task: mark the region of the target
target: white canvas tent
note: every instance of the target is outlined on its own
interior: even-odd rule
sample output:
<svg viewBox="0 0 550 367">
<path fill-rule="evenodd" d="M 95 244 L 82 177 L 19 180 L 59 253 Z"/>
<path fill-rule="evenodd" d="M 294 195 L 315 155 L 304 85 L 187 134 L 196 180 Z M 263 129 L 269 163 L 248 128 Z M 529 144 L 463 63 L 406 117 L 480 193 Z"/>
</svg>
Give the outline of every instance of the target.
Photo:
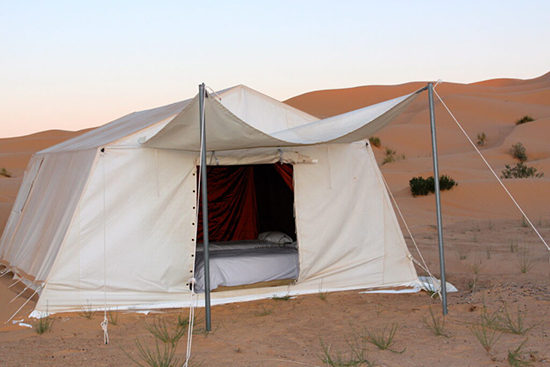
<svg viewBox="0 0 550 367">
<path fill-rule="evenodd" d="M 35 310 L 52 312 L 75 311 L 88 304 L 95 308 L 152 308 L 188 306 L 192 297 L 187 282 L 193 276 L 197 230 L 197 168 L 199 151 L 198 97 L 151 110 L 132 113 L 87 133 L 35 154 L 30 162 L 0 243 L 0 261 L 41 295 Z M 302 294 L 338 290 L 418 285 L 418 279 L 374 156 L 365 139 L 390 122 L 413 101 L 415 93 L 331 118 L 321 120 L 243 86 L 238 86 L 211 95 L 206 100 L 206 144 L 211 165 L 237 165 L 287 163 L 293 165 L 294 209 L 300 273 L 296 283 L 286 286 L 244 289 L 212 293 L 212 303 L 220 303 L 269 297 L 275 294 Z"/>
</svg>

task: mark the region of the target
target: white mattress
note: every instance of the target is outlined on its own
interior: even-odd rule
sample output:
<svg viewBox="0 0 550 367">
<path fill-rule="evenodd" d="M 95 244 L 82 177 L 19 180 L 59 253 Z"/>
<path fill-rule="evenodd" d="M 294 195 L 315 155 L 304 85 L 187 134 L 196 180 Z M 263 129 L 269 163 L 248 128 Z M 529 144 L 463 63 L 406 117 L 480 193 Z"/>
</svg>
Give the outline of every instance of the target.
<svg viewBox="0 0 550 367">
<path fill-rule="evenodd" d="M 210 291 L 220 286 L 236 286 L 268 281 L 286 279 L 297 279 L 299 274 L 298 250 L 294 247 L 278 247 L 255 248 L 248 245 L 243 249 L 215 250 L 210 253 Z M 200 293 L 205 291 L 204 280 L 204 263 L 203 252 L 198 250 L 196 254 L 195 279 L 195 292 Z"/>
<path fill-rule="evenodd" d="M 224 241 L 214 242 L 209 244 L 209 251 L 210 253 L 218 251 L 237 250 L 249 250 L 253 249 L 274 248 L 296 248 L 297 243 L 293 242 L 292 244 L 282 245 L 272 242 L 257 239 L 255 240 Z M 199 243 L 195 251 L 200 252 L 204 251 L 203 243 Z"/>
</svg>

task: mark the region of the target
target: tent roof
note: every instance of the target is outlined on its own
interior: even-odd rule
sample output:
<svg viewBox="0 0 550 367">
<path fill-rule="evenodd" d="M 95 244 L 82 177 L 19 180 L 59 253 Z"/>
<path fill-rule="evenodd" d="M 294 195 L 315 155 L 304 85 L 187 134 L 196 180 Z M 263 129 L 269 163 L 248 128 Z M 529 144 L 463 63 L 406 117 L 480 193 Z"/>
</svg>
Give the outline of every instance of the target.
<svg viewBox="0 0 550 367">
<path fill-rule="evenodd" d="M 417 92 L 354 111 L 322 120 L 242 85 L 238 85 L 209 95 L 205 100 L 207 131 L 207 150 L 227 150 L 266 147 L 309 145 L 327 143 L 344 143 L 364 139 L 382 128 L 402 112 L 415 97 Z M 44 150 L 38 153 L 49 153 L 95 149 L 108 145 L 158 123 L 173 119 L 142 145 L 148 147 L 199 151 L 198 95 L 191 99 L 152 109 L 131 113 L 79 136 Z"/>
<path fill-rule="evenodd" d="M 38 153 L 50 153 L 83 150 L 98 148 L 107 145 L 167 119 L 180 113 L 193 99 L 189 99 L 184 101 L 178 102 L 164 106 L 142 111 L 134 112 L 94 129 L 86 133 L 41 151 Z"/>
<path fill-rule="evenodd" d="M 258 129 L 269 134 L 299 126 L 320 120 L 318 118 L 254 90 L 243 85 L 239 85 L 219 92 L 210 97 L 218 97 L 219 102 L 241 120 L 251 124 Z"/>
<path fill-rule="evenodd" d="M 209 151 L 272 147 L 309 145 L 329 143 L 348 143 L 364 139 L 378 131 L 394 119 L 413 101 L 420 91 L 354 111 L 321 120 L 261 94 L 244 86 L 238 86 L 209 96 L 205 100 L 206 132 L 206 146 Z M 198 94 L 184 109 L 155 135 L 142 145 L 148 147 L 196 151 L 200 150 L 199 127 L 199 101 Z"/>
</svg>

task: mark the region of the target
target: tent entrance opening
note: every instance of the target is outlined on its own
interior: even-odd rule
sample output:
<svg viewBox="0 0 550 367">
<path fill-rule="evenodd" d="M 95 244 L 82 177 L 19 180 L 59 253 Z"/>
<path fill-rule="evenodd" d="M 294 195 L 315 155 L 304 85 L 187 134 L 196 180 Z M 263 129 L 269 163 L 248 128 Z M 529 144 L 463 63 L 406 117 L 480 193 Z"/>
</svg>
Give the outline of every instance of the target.
<svg viewBox="0 0 550 367">
<path fill-rule="evenodd" d="M 258 165 L 212 166 L 207 167 L 210 258 L 210 282 L 212 290 L 226 290 L 235 288 L 271 286 L 292 283 L 298 278 L 298 251 L 294 213 L 293 165 L 275 163 Z M 199 208 L 198 239 L 195 273 L 197 292 L 204 291 L 203 286 L 204 268 L 202 252 L 202 204 Z"/>
</svg>

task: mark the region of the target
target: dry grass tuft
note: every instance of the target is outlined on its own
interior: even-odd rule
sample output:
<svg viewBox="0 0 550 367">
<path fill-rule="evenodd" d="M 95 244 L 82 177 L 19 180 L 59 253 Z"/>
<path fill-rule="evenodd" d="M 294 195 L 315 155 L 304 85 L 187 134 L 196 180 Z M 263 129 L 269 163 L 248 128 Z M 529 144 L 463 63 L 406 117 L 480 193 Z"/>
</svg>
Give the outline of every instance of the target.
<svg viewBox="0 0 550 367">
<path fill-rule="evenodd" d="M 445 332 L 445 316 L 436 317 L 433 312 L 433 311 L 430 305 L 429 310 L 430 316 L 423 319 L 424 324 L 434 335 L 439 336 L 449 337 L 448 333 Z"/>
<path fill-rule="evenodd" d="M 92 304 L 87 300 L 86 305 L 81 307 L 81 311 L 77 312 L 78 315 L 87 319 L 91 319 L 95 316 L 96 312 L 97 311 L 93 310 Z"/>
<path fill-rule="evenodd" d="M 401 354 L 405 352 L 406 348 L 400 351 L 397 351 L 391 348 L 395 341 L 395 336 L 398 329 L 398 323 L 394 323 L 390 325 L 385 325 L 383 329 L 375 329 L 365 328 L 363 333 L 359 335 L 363 340 L 374 345 L 382 350 L 388 350 L 395 353 Z"/>
<path fill-rule="evenodd" d="M 46 316 L 38 319 L 33 323 L 33 329 L 36 333 L 40 335 L 51 331 L 54 321 L 54 319 L 49 315 Z"/>
<path fill-rule="evenodd" d="M 332 346 L 325 344 L 322 338 L 320 341 L 322 350 L 322 353 L 319 357 L 323 364 L 327 366 L 341 367 L 362 366 L 375 366 L 374 362 L 367 360 L 367 352 L 365 344 L 356 340 L 352 342 L 345 340 L 350 350 L 347 355 L 343 355 L 340 351 L 332 352 Z"/>
</svg>

